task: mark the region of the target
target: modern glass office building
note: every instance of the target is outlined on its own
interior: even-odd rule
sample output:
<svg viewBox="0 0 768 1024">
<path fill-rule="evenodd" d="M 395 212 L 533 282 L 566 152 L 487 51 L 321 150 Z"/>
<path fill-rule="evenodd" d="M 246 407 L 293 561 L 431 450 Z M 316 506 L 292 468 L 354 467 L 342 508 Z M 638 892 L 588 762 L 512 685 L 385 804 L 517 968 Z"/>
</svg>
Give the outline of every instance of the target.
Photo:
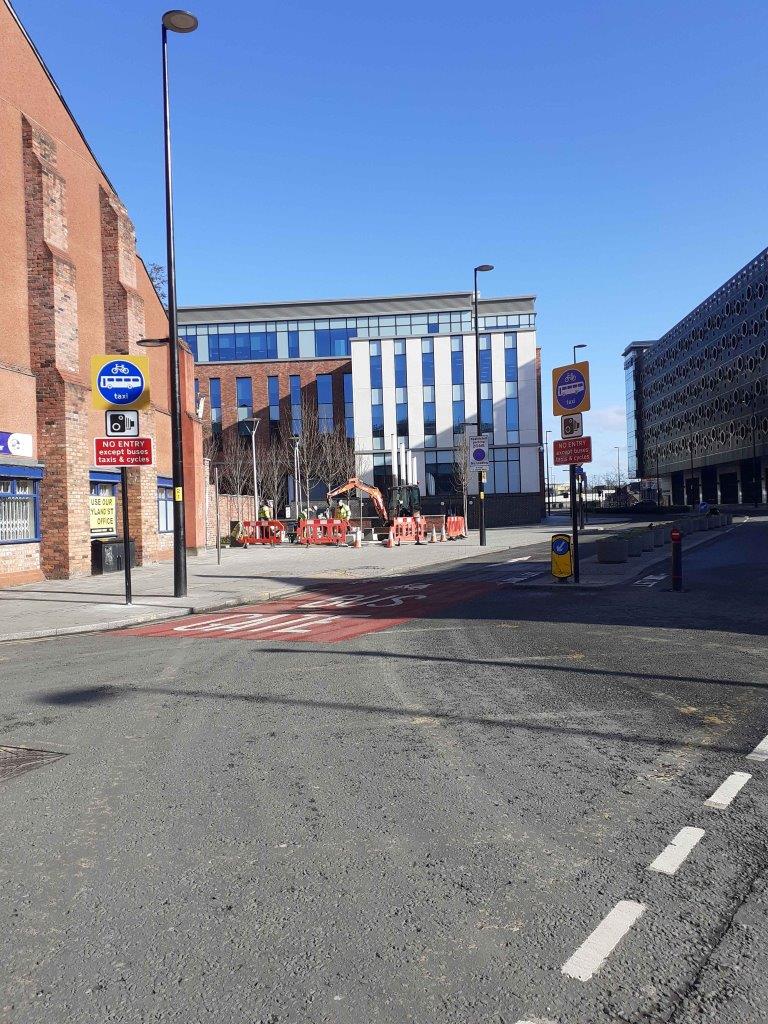
<svg viewBox="0 0 768 1024">
<path fill-rule="evenodd" d="M 634 342 L 624 350 L 630 474 L 654 482 L 658 478 L 664 498 L 676 504 L 695 504 L 702 500 L 727 504 L 763 502 L 768 486 L 768 250 L 763 251 L 656 342 Z"/>
<path fill-rule="evenodd" d="M 405 447 L 409 465 L 431 508 L 454 506 L 460 488 L 463 426 L 476 420 L 475 347 L 471 292 L 244 306 L 188 307 L 180 310 L 180 332 L 196 356 L 198 395 L 209 398 L 209 413 L 217 433 L 242 420 L 259 417 L 258 430 L 267 444 L 271 427 L 286 413 L 299 428 L 297 417 L 304 395 L 316 402 L 327 427 L 341 421 L 354 442 L 361 478 L 386 488 L 398 471 L 398 459 L 392 454 Z M 481 412 L 484 431 L 492 435 L 493 449 L 487 485 L 489 522 L 528 522 L 540 519 L 542 504 L 540 385 L 533 296 L 479 299 Z M 476 493 L 476 479 L 470 475 L 469 493 Z"/>
</svg>

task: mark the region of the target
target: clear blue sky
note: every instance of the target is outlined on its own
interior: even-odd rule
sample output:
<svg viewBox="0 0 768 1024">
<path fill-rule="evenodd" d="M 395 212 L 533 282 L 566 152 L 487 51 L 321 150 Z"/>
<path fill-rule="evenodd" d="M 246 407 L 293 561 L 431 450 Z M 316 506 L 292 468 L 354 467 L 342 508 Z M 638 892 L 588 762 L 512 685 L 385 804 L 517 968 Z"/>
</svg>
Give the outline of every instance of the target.
<svg viewBox="0 0 768 1024">
<path fill-rule="evenodd" d="M 385 5 L 336 0 L 264 4 L 243 0 L 193 0 L 201 28 L 193 35 L 171 37 L 179 288 L 181 304 L 294 299 L 469 289 L 473 264 L 490 261 L 498 268 L 483 281 L 485 295 L 536 293 L 546 411 L 549 407 L 549 370 L 570 359 L 570 344 L 588 342 L 594 410 L 586 420 L 596 442 L 596 472 L 615 466 L 615 443 L 625 448 L 621 351 L 630 340 L 657 337 L 766 245 L 766 61 L 764 1 L 551 0 L 546 5 L 496 0 L 474 5 L 448 0 L 391 0 Z M 15 0 L 19 12 L 108 174 L 132 213 L 144 259 L 164 263 L 159 26 L 163 6 L 143 0 Z"/>
</svg>

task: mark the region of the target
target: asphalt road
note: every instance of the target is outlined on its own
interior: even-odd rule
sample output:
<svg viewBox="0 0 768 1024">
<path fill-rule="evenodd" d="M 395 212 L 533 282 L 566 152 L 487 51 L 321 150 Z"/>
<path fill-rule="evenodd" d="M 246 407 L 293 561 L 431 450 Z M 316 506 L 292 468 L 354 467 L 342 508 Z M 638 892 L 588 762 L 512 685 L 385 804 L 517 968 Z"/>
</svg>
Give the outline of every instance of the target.
<svg viewBox="0 0 768 1024">
<path fill-rule="evenodd" d="M 411 611 L 398 604 L 389 627 L 334 642 L 333 622 L 323 642 L 230 634 L 218 639 L 188 631 L 168 636 L 100 635 L 0 646 L 3 694 L 0 743 L 49 751 L 35 768 L 6 754 L 0 875 L 3 957 L 2 1022 L 289 1024 L 604 1022 L 755 1024 L 768 1020 L 766 925 L 768 762 L 747 757 L 768 734 L 766 608 L 768 525 L 756 520 L 687 556 L 684 594 L 670 593 L 667 578 L 597 593 L 535 591 L 513 582 L 524 570 L 497 555 L 400 581 L 429 596 L 461 583 L 454 603 Z M 371 598 L 397 580 L 347 586 L 367 600 L 362 608 L 332 595 L 337 616 L 378 615 Z M 716 806 L 705 803 L 733 773 L 737 774 Z"/>
</svg>

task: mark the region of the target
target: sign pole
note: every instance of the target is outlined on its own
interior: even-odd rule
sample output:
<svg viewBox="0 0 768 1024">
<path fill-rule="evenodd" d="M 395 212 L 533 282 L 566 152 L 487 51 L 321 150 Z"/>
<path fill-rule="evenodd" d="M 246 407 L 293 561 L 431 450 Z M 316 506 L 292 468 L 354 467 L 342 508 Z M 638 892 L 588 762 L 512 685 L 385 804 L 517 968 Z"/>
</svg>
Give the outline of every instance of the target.
<svg viewBox="0 0 768 1024">
<path fill-rule="evenodd" d="M 573 576 L 575 584 L 579 582 L 579 558 L 578 535 L 578 505 L 576 495 L 576 467 L 574 463 L 569 466 L 570 488 L 570 498 L 572 518 L 572 538 L 573 560 Z"/>
<path fill-rule="evenodd" d="M 127 470 L 124 466 L 121 470 L 122 504 L 122 520 L 125 588 L 125 601 L 126 605 L 132 604 L 132 587 L 131 570 L 129 524 L 128 499 L 128 475 Z"/>
</svg>

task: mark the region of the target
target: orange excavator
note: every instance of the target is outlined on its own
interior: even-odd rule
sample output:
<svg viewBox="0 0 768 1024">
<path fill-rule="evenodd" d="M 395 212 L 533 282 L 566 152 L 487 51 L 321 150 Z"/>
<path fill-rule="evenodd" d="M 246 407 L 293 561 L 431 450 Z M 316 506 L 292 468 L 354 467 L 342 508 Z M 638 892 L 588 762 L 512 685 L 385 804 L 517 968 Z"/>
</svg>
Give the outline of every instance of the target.
<svg viewBox="0 0 768 1024">
<path fill-rule="evenodd" d="M 329 506 L 333 499 L 354 490 L 359 491 L 369 496 L 379 516 L 385 524 L 389 524 L 398 516 L 411 516 L 421 511 L 421 495 L 417 485 L 396 485 L 392 487 L 389 496 L 389 505 L 385 504 L 384 497 L 378 488 L 365 483 L 357 477 L 352 477 L 343 484 L 327 493 Z"/>
</svg>

